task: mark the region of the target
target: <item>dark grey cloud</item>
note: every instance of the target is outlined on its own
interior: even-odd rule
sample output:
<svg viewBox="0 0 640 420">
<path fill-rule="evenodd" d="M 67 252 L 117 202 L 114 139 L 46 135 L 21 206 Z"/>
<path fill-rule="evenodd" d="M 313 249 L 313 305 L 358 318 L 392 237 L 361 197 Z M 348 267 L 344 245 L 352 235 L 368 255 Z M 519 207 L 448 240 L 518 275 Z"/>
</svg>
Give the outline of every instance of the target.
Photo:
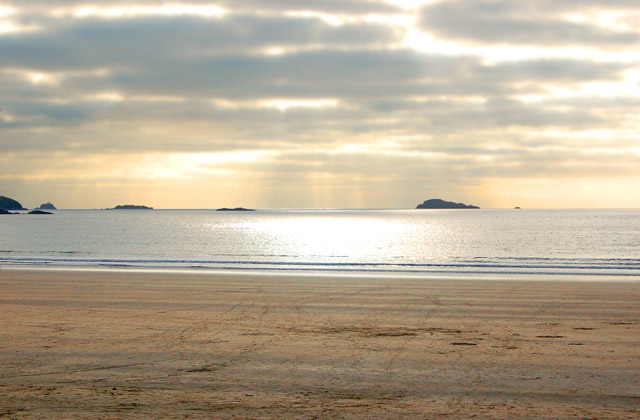
<svg viewBox="0 0 640 420">
<path fill-rule="evenodd" d="M 537 2 L 502 0 L 480 0 L 476 1 L 455 0 L 440 2 L 425 6 L 420 10 L 419 25 L 424 31 L 435 34 L 441 38 L 481 43 L 542 46 L 563 46 L 572 45 L 604 47 L 630 47 L 640 44 L 640 33 L 636 31 L 615 30 L 586 23 L 571 22 L 561 18 L 559 13 L 574 11 L 581 12 L 582 8 L 593 7 L 609 9 L 614 7 L 631 8 L 633 2 L 599 2 L 591 1 L 557 2 L 543 1 Z"/>
<path fill-rule="evenodd" d="M 617 80 L 622 72 L 634 65 L 600 63 L 583 60 L 531 60 L 487 66 L 474 58 L 424 54 L 403 50 L 379 50 L 350 52 L 326 50 L 274 56 L 244 55 L 225 55 L 209 57 L 190 57 L 180 60 L 157 57 L 145 61 L 144 56 L 128 64 L 123 62 L 104 75 L 81 74 L 68 76 L 64 81 L 68 94 L 98 91 L 117 91 L 131 95 L 159 95 L 225 99 L 230 100 L 255 100 L 273 98 L 337 98 L 351 101 L 414 96 L 454 95 L 503 96 L 511 94 L 542 93 L 544 83 L 575 83 L 579 82 Z M 97 55 L 95 62 L 78 65 L 72 69 L 77 71 L 108 67 L 110 63 Z M 40 62 L 38 67 L 15 57 L 12 65 L 37 70 L 53 67 Z M 60 65 L 73 65 L 68 62 Z"/>
<path fill-rule="evenodd" d="M 214 55 L 235 53 L 239 55 L 255 53 L 270 47 L 299 48 L 339 47 L 344 48 L 368 48 L 396 43 L 401 40 L 402 33 L 390 26 L 372 23 L 364 23 L 332 26 L 316 18 L 263 17 L 243 15 L 224 18 L 206 18 L 189 16 L 159 17 L 145 17 L 125 19 L 84 19 L 50 23 L 46 30 L 4 36 L 0 37 L 0 56 L 5 58 L 0 66 L 12 66 L 53 70 L 99 67 L 105 68 L 120 67 L 129 68 L 138 66 L 162 64 L 168 61 L 197 59 L 201 60 Z"/>
<path fill-rule="evenodd" d="M 515 100 L 506 98 L 492 98 L 476 110 L 469 106 L 457 112 L 448 113 L 443 119 L 439 120 L 440 127 L 446 127 L 458 121 L 469 129 L 487 127 L 530 127 L 535 128 L 568 127 L 577 128 L 593 127 L 604 122 L 592 109 L 581 107 L 575 107 L 568 110 L 559 110 L 547 107 L 541 104 L 527 106 Z"/>
<path fill-rule="evenodd" d="M 194 95 L 202 95 L 232 99 L 250 99 L 276 97 L 297 98 L 367 96 L 415 94 L 421 91 L 420 83 L 439 82 L 445 83 L 465 66 L 465 60 L 441 56 L 421 55 L 415 52 L 386 50 L 349 52 L 324 50 L 272 57 L 262 56 L 221 56 L 164 63 L 160 69 L 141 68 L 134 72 L 118 74 L 113 77 L 114 82 L 129 87 L 135 91 L 148 93 L 166 88 L 168 92 L 187 92 Z"/>
<path fill-rule="evenodd" d="M 286 11 L 311 11 L 329 13 L 362 14 L 398 12 L 402 10 L 384 1 L 366 0 L 236 0 L 220 0 L 216 1 L 206 0 L 189 0 L 186 5 L 213 6 L 221 6 L 232 10 L 267 11 L 281 12 Z M 168 2 L 156 0 L 137 0 L 133 2 L 129 0 L 110 0 L 106 2 L 98 0 L 4 0 L 4 4 L 20 9 L 21 8 L 40 10 L 53 8 L 83 6 L 106 7 L 131 6 L 132 4 L 140 6 L 162 6 L 166 4 L 174 5 L 181 2 Z"/>
<path fill-rule="evenodd" d="M 636 67 L 636 63 L 625 64 L 616 62 L 592 62 L 588 60 L 576 59 L 524 59 L 516 61 L 503 61 L 496 65 L 477 67 L 478 76 L 492 80 L 497 79 L 512 82 L 525 82 L 530 81 L 537 82 L 541 81 L 570 82 L 618 79 L 622 71 Z"/>
</svg>

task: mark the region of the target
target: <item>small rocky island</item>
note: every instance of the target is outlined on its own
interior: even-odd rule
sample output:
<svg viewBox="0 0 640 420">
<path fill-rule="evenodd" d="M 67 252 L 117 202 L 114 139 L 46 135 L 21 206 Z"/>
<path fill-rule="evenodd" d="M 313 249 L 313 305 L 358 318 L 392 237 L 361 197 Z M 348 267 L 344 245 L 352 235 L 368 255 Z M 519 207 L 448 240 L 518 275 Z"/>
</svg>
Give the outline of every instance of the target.
<svg viewBox="0 0 640 420">
<path fill-rule="evenodd" d="M 106 209 L 109 210 L 151 210 L 154 208 L 142 205 L 118 205 L 111 209 Z"/>
<path fill-rule="evenodd" d="M 34 210 L 54 210 L 58 209 L 50 202 L 48 202 L 43 204 L 42 204 L 37 208 Z"/>
<path fill-rule="evenodd" d="M 479 207 L 471 205 L 467 205 L 462 203 L 458 203 L 446 201 L 439 199 L 429 199 L 420 204 L 415 208 L 420 209 L 479 209 Z"/>
<path fill-rule="evenodd" d="M 0 210 L 28 210 L 22 206 L 19 202 L 8 197 L 2 196 L 0 196 Z"/>
<path fill-rule="evenodd" d="M 27 210 L 17 201 L 10 198 L 4 196 L 0 196 L 0 215 L 16 214 L 20 214 L 20 213 L 9 211 L 10 210 Z M 54 214 L 40 209 L 46 208 L 50 208 L 55 209 L 51 203 L 46 203 L 52 206 L 50 207 L 42 207 L 47 205 L 45 204 L 41 205 L 40 208 L 32 210 L 28 214 L 42 215 L 45 214 Z"/>
<path fill-rule="evenodd" d="M 220 208 L 215 211 L 240 211 L 238 212 L 247 211 L 255 211 L 255 209 L 250 209 L 241 207 L 233 208 L 228 208 L 224 207 L 226 208 Z"/>
</svg>

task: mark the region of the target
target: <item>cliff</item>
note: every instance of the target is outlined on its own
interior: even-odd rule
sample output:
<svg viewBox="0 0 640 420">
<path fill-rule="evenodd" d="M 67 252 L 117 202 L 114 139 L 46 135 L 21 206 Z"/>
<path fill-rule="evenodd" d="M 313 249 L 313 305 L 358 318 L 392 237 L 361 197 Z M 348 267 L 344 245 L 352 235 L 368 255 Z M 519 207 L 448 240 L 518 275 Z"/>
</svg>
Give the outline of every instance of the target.
<svg viewBox="0 0 640 420">
<path fill-rule="evenodd" d="M 450 202 L 439 199 L 429 199 L 420 204 L 415 208 L 420 209 L 479 209 L 479 207 L 471 205 L 468 205 L 461 203 Z"/>
<path fill-rule="evenodd" d="M 0 209 L 7 210 L 28 210 L 22 206 L 19 202 L 10 198 L 4 196 L 0 196 Z"/>
</svg>

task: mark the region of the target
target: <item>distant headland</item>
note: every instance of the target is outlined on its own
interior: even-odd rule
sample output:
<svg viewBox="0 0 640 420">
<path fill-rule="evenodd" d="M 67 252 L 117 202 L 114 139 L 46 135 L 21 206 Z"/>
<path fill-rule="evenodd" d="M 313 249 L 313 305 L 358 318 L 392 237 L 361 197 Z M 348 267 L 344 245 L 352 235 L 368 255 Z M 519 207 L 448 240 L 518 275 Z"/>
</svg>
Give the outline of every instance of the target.
<svg viewBox="0 0 640 420">
<path fill-rule="evenodd" d="M 250 209 L 241 207 L 233 208 L 228 208 L 224 207 L 226 208 L 220 208 L 215 211 L 255 211 L 255 209 Z"/>
<path fill-rule="evenodd" d="M 19 202 L 10 198 L 4 196 L 0 196 L 0 209 L 5 210 L 28 210 L 22 206 Z"/>
<path fill-rule="evenodd" d="M 142 205 L 118 205 L 113 208 L 107 209 L 108 210 L 151 210 L 154 208 Z"/>
<path fill-rule="evenodd" d="M 471 205 L 467 205 L 462 203 L 457 203 L 453 202 L 445 201 L 441 199 L 429 199 L 420 204 L 415 208 L 420 209 L 479 209 L 479 207 Z"/>
</svg>

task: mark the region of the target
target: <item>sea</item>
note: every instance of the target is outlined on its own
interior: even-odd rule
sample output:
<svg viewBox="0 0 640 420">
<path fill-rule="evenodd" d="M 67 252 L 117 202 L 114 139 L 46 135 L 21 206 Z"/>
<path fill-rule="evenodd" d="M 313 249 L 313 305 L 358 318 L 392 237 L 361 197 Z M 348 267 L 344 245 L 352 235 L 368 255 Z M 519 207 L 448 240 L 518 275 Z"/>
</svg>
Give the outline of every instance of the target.
<svg viewBox="0 0 640 420">
<path fill-rule="evenodd" d="M 53 215 L 0 215 L 0 267 L 24 267 L 129 268 L 160 270 L 221 270 L 336 273 L 370 273 L 400 275 L 448 276 L 474 278 L 478 276 L 526 276 L 530 278 L 567 278 L 590 279 L 595 277 L 640 280 L 640 210 L 270 210 L 258 210 L 249 212 L 223 212 L 212 210 L 56 210 Z"/>
</svg>

